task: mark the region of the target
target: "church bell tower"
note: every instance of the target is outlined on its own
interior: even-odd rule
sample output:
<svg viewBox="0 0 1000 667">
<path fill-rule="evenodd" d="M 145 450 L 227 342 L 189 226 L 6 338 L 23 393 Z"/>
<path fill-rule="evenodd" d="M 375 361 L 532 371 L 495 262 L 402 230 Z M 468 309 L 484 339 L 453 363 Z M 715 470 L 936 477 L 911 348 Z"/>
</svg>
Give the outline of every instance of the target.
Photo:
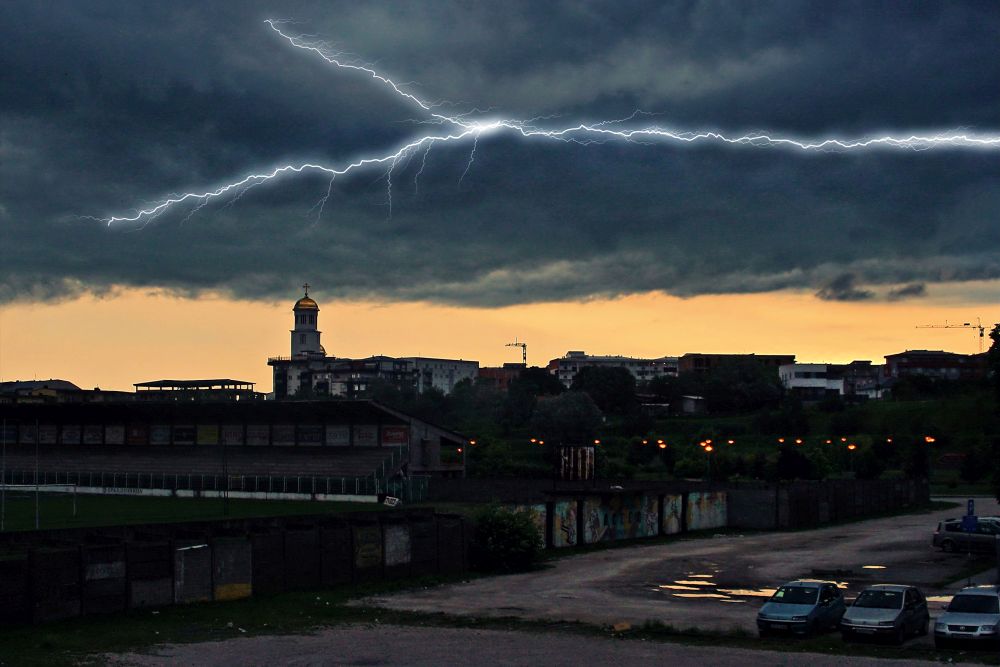
<svg viewBox="0 0 1000 667">
<path fill-rule="evenodd" d="M 310 286 L 307 282 L 303 287 L 305 295 L 297 301 L 293 307 L 294 319 L 294 328 L 291 332 L 291 358 L 299 358 L 317 356 L 325 357 L 325 351 L 320 342 L 321 331 L 317 330 L 319 309 L 316 302 L 309 297 L 308 290 Z"/>
</svg>

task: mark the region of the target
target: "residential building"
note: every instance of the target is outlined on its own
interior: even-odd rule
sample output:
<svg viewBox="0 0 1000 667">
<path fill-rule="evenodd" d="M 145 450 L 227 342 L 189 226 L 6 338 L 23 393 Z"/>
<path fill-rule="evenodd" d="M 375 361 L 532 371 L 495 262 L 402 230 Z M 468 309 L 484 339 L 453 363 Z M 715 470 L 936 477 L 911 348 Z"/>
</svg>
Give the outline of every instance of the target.
<svg viewBox="0 0 1000 667">
<path fill-rule="evenodd" d="M 910 376 L 921 376 L 938 379 L 954 380 L 965 379 L 976 379 L 985 377 L 987 369 L 986 354 L 965 355 L 937 350 L 908 350 L 901 353 L 886 355 L 885 375 L 890 378 L 900 378 Z"/>
<path fill-rule="evenodd" d="M 564 357 L 551 360 L 547 367 L 550 373 L 556 376 L 566 388 L 571 387 L 576 374 L 585 367 L 604 367 L 625 368 L 634 376 L 637 382 L 652 380 L 657 377 L 677 375 L 677 357 L 662 357 L 653 359 L 637 358 L 613 355 L 605 356 L 588 355 L 583 351 L 568 351 Z"/>
<path fill-rule="evenodd" d="M 421 393 L 431 388 L 437 389 L 446 394 L 450 394 L 456 384 L 464 380 L 475 382 L 479 375 L 479 362 L 473 361 L 418 357 L 405 357 L 400 360 L 409 362 L 415 373 L 417 391 Z"/>
<path fill-rule="evenodd" d="M 679 374 L 694 373 L 706 373 L 719 368 L 749 363 L 756 363 L 768 368 L 776 369 L 781 366 L 795 363 L 795 355 L 753 354 L 722 354 L 688 353 L 681 356 L 676 363 Z"/>
<path fill-rule="evenodd" d="M 516 362 L 508 362 L 499 367 L 483 367 L 479 369 L 478 376 L 479 381 L 487 384 L 503 391 L 507 391 L 512 381 L 520 377 L 526 367 L 524 363 Z"/>
</svg>

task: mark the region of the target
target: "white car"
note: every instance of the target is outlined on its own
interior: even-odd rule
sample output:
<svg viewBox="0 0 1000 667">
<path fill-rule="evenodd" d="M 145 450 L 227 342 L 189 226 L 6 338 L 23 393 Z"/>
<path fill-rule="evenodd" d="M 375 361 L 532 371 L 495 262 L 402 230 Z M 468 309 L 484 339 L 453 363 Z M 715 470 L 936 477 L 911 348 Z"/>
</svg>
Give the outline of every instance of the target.
<svg viewBox="0 0 1000 667">
<path fill-rule="evenodd" d="M 935 622 L 934 631 L 935 646 L 939 648 L 958 642 L 979 643 L 1000 646 L 1000 585 L 966 587 L 954 596 L 944 612 Z"/>
</svg>

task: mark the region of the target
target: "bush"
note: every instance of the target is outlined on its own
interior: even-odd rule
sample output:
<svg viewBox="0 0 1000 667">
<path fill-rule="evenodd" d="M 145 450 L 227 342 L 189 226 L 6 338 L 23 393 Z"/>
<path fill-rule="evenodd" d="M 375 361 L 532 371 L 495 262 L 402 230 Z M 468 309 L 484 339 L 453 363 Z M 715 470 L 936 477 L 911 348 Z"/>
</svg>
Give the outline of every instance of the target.
<svg viewBox="0 0 1000 667">
<path fill-rule="evenodd" d="M 473 569 L 485 572 L 516 572 L 530 569 L 539 559 L 543 545 L 534 520 L 533 511 L 512 511 L 493 505 L 484 510 L 476 516 L 474 533 L 470 551 L 470 558 Z"/>
</svg>

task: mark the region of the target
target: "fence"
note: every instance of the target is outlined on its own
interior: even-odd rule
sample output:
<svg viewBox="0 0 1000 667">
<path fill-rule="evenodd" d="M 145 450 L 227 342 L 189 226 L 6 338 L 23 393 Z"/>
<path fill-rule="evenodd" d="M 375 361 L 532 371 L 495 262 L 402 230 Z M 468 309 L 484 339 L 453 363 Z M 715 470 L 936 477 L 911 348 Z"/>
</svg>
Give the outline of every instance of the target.
<svg viewBox="0 0 1000 667">
<path fill-rule="evenodd" d="M 241 475 L 142 473 L 116 472 L 112 473 L 6 470 L 0 477 L 0 483 L 15 486 L 47 486 L 76 487 L 82 493 L 86 489 L 101 489 L 113 495 L 117 491 L 145 490 L 168 491 L 172 495 L 198 494 L 206 492 L 263 494 L 278 497 L 283 495 L 306 496 L 377 496 L 383 494 L 391 495 L 409 502 L 422 501 L 427 495 L 428 479 L 421 476 L 382 478 L 375 474 L 363 477 Z"/>
<path fill-rule="evenodd" d="M 133 609 L 216 600 L 225 601 L 292 590 L 316 589 L 345 583 L 441 573 L 456 573 L 466 570 L 469 528 L 462 516 L 437 514 L 429 510 L 235 520 L 164 525 L 110 527 L 99 530 L 69 529 L 5 535 L 0 541 L 0 623 L 40 622 Z"/>
</svg>

